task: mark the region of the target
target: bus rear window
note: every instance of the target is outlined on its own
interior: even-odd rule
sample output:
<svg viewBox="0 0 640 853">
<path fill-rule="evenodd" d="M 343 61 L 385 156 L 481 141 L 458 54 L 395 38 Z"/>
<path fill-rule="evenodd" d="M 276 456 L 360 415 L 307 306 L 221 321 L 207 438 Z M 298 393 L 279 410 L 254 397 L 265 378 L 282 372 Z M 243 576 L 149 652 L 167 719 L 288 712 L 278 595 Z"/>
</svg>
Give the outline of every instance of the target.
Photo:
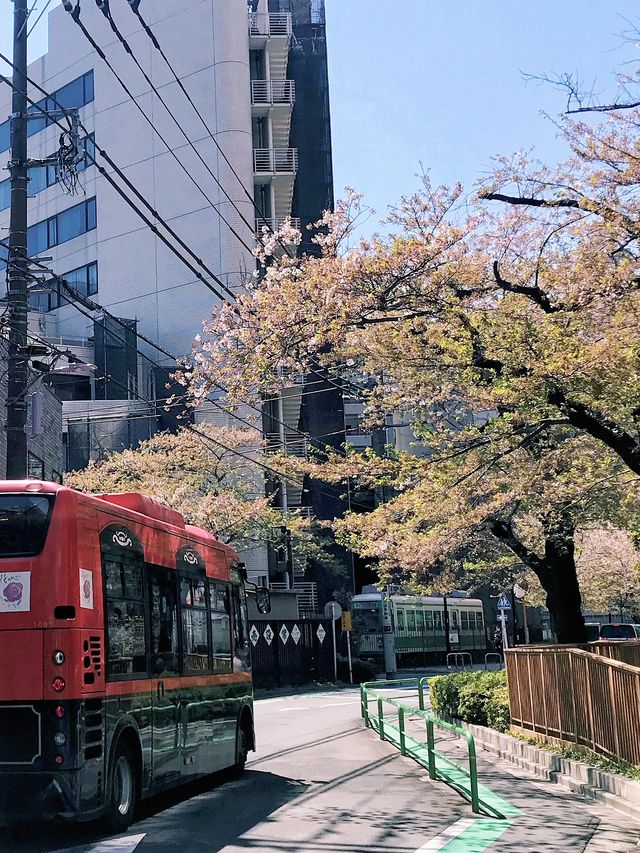
<svg viewBox="0 0 640 853">
<path fill-rule="evenodd" d="M 34 556 L 40 553 L 43 548 L 53 504 L 53 495 L 23 494 L 0 494 L 0 558 L 27 556 Z"/>
</svg>

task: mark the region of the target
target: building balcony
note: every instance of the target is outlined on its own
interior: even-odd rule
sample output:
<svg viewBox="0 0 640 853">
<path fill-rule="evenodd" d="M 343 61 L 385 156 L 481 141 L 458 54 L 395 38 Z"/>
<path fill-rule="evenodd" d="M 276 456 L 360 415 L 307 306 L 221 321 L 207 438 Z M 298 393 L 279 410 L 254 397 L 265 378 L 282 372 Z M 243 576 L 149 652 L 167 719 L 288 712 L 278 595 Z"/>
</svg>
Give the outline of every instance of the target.
<svg viewBox="0 0 640 853">
<path fill-rule="evenodd" d="M 253 106 L 293 106 L 295 99 L 295 82 L 292 80 L 253 80 L 251 83 L 251 101 Z"/>
<path fill-rule="evenodd" d="M 284 37 L 288 39 L 292 36 L 292 17 L 290 13 L 284 12 L 276 13 L 249 13 L 249 34 L 251 38 L 261 38 Z"/>
<path fill-rule="evenodd" d="M 261 238 L 266 230 L 269 233 L 278 231 L 287 224 L 300 231 L 301 223 L 300 218 L 296 217 L 280 218 L 264 218 L 260 217 L 255 219 L 255 229 L 257 238 Z"/>
<path fill-rule="evenodd" d="M 253 171 L 256 176 L 267 176 L 282 175 L 295 176 L 298 169 L 298 150 L 295 148 L 271 148 L 267 149 L 254 149 L 253 153 L 254 167 Z"/>
<path fill-rule="evenodd" d="M 256 50 L 266 50 L 269 64 L 269 75 L 272 80 L 284 80 L 286 76 L 289 48 L 292 32 L 292 19 L 290 13 L 250 13 L 248 25 L 249 37 L 249 48 Z"/>
</svg>

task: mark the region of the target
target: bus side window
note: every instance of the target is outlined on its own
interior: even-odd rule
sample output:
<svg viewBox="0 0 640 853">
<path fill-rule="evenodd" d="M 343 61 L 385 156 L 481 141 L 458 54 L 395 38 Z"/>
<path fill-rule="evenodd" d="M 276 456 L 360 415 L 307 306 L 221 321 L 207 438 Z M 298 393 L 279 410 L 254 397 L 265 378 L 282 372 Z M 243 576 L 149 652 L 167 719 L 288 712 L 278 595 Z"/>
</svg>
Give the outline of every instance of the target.
<svg viewBox="0 0 640 853">
<path fill-rule="evenodd" d="M 183 671 L 188 672 L 205 672 L 210 670 L 209 644 L 205 584 L 204 579 L 181 576 L 179 580 L 182 638 Z"/>
<path fill-rule="evenodd" d="M 234 584 L 232 588 L 233 610 L 233 622 L 234 650 L 233 667 L 235 671 L 247 671 L 250 667 L 250 656 L 246 606 L 246 594 L 243 587 Z"/>
<path fill-rule="evenodd" d="M 149 672 L 152 676 L 169 675 L 178 675 L 178 668 L 177 612 L 174 579 L 175 573 L 165 569 L 149 567 L 150 626 Z"/>
<path fill-rule="evenodd" d="M 107 648 L 107 674 L 113 676 L 147 672 L 145 633 L 144 603 L 142 589 L 142 564 L 134 558 L 111 558 L 106 555 L 103 559 L 103 568 L 106 578 L 106 623 L 108 643 Z"/>
<path fill-rule="evenodd" d="M 214 671 L 229 671 L 231 667 L 231 631 L 229 586 L 221 582 L 210 581 L 211 624 L 213 659 L 213 665 Z"/>
</svg>

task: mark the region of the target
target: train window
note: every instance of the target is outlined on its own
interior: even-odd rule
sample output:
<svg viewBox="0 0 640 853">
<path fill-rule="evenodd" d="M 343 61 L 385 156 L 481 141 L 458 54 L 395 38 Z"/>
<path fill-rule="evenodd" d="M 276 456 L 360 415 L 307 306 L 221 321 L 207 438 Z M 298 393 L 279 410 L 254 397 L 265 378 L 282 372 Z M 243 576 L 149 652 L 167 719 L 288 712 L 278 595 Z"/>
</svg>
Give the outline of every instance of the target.
<svg viewBox="0 0 640 853">
<path fill-rule="evenodd" d="M 414 610 L 408 610 L 406 616 L 407 614 L 407 629 L 410 631 L 416 631 L 416 615 Z"/>
<path fill-rule="evenodd" d="M 425 625 L 424 618 L 424 612 L 419 610 L 416 613 L 416 628 L 418 632 L 424 632 Z"/>
<path fill-rule="evenodd" d="M 424 615 L 426 628 L 428 630 L 433 630 L 434 624 L 434 615 L 432 611 L 425 611 Z"/>
<path fill-rule="evenodd" d="M 451 622 L 453 629 L 458 629 L 459 624 L 458 615 L 459 615 L 457 611 L 453 610 L 451 614 Z"/>
<path fill-rule="evenodd" d="M 405 624 L 404 611 L 399 609 L 396 611 L 397 627 L 400 631 L 405 629 Z"/>
<path fill-rule="evenodd" d="M 442 618 L 443 614 L 442 611 L 434 611 L 433 613 L 435 630 L 440 631 L 442 630 Z"/>
<path fill-rule="evenodd" d="M 469 615 L 466 611 L 462 611 L 460 616 L 461 620 L 461 630 L 469 630 Z"/>
<path fill-rule="evenodd" d="M 482 631 L 483 629 L 483 614 L 480 612 L 476 612 L 475 616 L 476 624 L 476 629 Z"/>
</svg>

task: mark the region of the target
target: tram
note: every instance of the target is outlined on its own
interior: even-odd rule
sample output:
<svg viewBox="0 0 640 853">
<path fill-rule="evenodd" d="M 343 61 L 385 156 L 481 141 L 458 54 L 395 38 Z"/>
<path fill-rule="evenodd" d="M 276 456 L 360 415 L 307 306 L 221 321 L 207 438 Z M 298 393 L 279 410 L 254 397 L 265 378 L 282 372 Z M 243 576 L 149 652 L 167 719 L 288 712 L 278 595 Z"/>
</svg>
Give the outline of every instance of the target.
<svg viewBox="0 0 640 853">
<path fill-rule="evenodd" d="M 482 600 L 455 596 L 441 597 L 398 594 L 392 595 L 386 600 L 381 592 L 371 592 L 354 596 L 351 604 L 356 653 L 363 658 L 377 659 L 383 657 L 383 633 L 385 627 L 393 629 L 396 655 L 402 663 L 411 663 L 411 658 L 422 661 L 425 655 L 436 655 L 451 651 L 485 652 L 487 644 Z M 449 630 L 449 644 L 447 645 L 445 630 L 447 618 Z"/>
</svg>

